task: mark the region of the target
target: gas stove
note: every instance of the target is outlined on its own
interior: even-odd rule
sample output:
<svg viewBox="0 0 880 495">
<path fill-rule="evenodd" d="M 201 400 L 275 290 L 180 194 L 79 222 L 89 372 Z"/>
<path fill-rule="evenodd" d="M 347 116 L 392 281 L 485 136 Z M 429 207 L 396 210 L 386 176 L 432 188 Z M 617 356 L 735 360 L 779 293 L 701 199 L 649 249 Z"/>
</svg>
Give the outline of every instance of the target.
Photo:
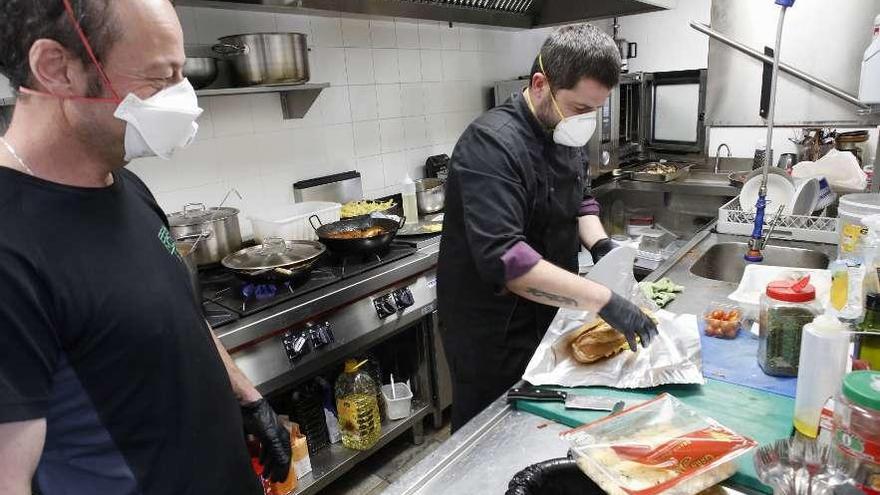
<svg viewBox="0 0 880 495">
<path fill-rule="evenodd" d="M 373 269 L 415 254 L 418 248 L 413 244 L 405 242 L 393 242 L 385 251 L 368 255 L 340 256 L 328 253 L 323 256 L 309 273 L 286 282 L 258 284 L 242 281 L 231 271 L 222 267 L 210 267 L 200 271 L 200 281 L 202 286 L 203 308 L 210 325 L 215 328 L 232 322 L 244 316 L 249 316 L 287 301 L 369 271 Z"/>
</svg>

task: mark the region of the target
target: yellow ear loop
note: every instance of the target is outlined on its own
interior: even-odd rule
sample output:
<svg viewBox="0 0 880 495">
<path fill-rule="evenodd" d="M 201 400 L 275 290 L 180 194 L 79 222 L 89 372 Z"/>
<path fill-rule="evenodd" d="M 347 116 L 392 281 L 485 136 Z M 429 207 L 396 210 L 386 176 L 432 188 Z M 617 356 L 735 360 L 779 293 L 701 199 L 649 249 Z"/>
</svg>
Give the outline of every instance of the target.
<svg viewBox="0 0 880 495">
<path fill-rule="evenodd" d="M 562 112 L 553 94 L 552 87 L 550 93 L 552 102 L 560 118 L 564 120 L 566 117 Z M 540 70 L 544 74 L 548 81 L 548 87 L 549 85 L 549 77 L 547 77 L 546 72 L 543 66 L 542 58 L 542 54 L 539 53 L 538 61 Z"/>
</svg>

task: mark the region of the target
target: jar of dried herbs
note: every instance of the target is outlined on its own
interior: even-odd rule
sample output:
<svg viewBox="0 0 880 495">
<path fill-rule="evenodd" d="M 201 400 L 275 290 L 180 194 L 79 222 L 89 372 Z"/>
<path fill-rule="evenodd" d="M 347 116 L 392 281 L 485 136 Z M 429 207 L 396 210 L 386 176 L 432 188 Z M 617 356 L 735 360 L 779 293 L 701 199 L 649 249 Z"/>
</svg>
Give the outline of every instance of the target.
<svg viewBox="0 0 880 495">
<path fill-rule="evenodd" d="M 821 311 L 821 306 L 817 303 L 815 287 L 809 284 L 809 276 L 795 280 L 782 280 L 770 282 L 761 298 L 759 325 L 758 363 L 766 374 L 776 376 L 797 376 L 802 332 L 803 327 L 812 321 Z"/>
</svg>

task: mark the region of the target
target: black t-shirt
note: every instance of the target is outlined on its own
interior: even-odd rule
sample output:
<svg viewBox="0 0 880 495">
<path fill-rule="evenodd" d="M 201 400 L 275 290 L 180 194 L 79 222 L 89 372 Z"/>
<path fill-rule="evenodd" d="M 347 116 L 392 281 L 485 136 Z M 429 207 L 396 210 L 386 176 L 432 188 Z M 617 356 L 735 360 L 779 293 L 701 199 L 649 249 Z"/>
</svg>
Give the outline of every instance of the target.
<svg viewBox="0 0 880 495">
<path fill-rule="evenodd" d="M 244 440 L 240 412 L 224 368 L 207 327 L 193 299 L 184 265 L 177 255 L 163 213 L 144 184 L 127 169 L 114 173 L 114 184 L 105 188 L 80 188 L 54 184 L 0 166 L 0 423 L 47 418 L 46 442 L 33 484 L 45 495 L 202 494 L 254 495 L 263 493 L 251 469 Z"/>
</svg>

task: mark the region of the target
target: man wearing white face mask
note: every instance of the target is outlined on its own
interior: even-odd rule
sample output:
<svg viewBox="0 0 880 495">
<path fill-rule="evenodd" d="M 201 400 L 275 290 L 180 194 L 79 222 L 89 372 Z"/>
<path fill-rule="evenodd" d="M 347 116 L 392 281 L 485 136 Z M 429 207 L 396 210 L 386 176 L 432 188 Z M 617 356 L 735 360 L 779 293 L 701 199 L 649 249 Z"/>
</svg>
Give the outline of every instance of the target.
<svg viewBox="0 0 880 495">
<path fill-rule="evenodd" d="M 168 157 L 193 141 L 200 112 L 193 89 L 181 72 L 185 60 L 181 27 L 170 0 L 2 0 L 0 6 L 0 71 L 20 94 L 9 129 L 0 142 L 0 495 L 30 495 L 33 489 L 43 495 L 196 494 L 258 495 L 263 489 L 252 468 L 244 438 L 245 431 L 260 438 L 265 476 L 279 482 L 288 476 L 290 461 L 290 439 L 266 401 L 234 364 L 201 317 L 164 214 L 142 182 L 123 167 L 132 159 L 148 156 Z"/>
<path fill-rule="evenodd" d="M 632 303 L 603 286 L 577 276 L 577 254 L 582 243 L 598 259 L 614 247 L 600 224 L 598 203 L 584 191 L 587 187 L 585 146 L 596 128 L 596 109 L 600 109 L 619 79 L 620 61 L 616 45 L 610 37 L 588 24 L 560 28 L 545 41 L 534 63 L 528 87 L 502 105 L 487 112 L 467 128 L 454 148 L 446 190 L 446 210 L 438 269 L 438 303 L 444 330 L 442 335 L 453 378 L 452 428 L 459 428 L 518 380 L 559 307 L 594 311 L 625 335 L 633 351 L 639 342 L 647 347 L 657 327 Z"/>
</svg>

